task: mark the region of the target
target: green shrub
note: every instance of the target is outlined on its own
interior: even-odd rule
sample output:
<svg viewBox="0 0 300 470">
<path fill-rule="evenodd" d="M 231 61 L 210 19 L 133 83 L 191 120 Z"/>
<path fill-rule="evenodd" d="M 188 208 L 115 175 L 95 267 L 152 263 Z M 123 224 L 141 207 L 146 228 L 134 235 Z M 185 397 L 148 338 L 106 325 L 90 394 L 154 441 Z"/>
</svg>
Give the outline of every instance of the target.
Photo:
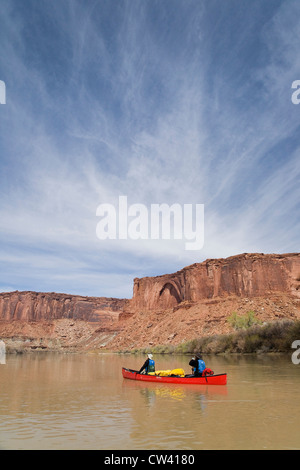
<svg viewBox="0 0 300 470">
<path fill-rule="evenodd" d="M 254 325 L 261 324 L 261 322 L 256 316 L 255 312 L 251 309 L 250 311 L 243 315 L 238 315 L 237 312 L 233 312 L 229 318 L 228 316 L 227 322 L 236 330 L 242 329 L 246 329 L 251 327 Z"/>
<path fill-rule="evenodd" d="M 197 348 L 196 349 L 196 344 L 197 340 L 195 339 L 191 340 L 186 342 L 184 342 L 177 346 L 176 351 L 176 353 L 183 354 L 193 354 Z"/>
<path fill-rule="evenodd" d="M 155 354 L 198 354 L 247 353 L 290 352 L 292 343 L 296 340 L 300 340 L 300 321 L 283 320 L 274 322 L 261 326 L 260 321 L 255 318 L 255 313 L 251 311 L 243 316 L 239 316 L 234 312 L 230 318 L 233 324 L 238 326 L 237 331 L 226 335 L 217 335 L 206 337 L 198 337 L 175 346 L 176 345 L 159 345 L 149 348 L 136 349 L 131 353 L 144 353 L 151 352 Z"/>
<path fill-rule="evenodd" d="M 259 335 L 254 333 L 254 334 L 247 335 L 245 338 L 244 347 L 244 353 L 254 353 L 264 348 L 264 342 L 263 338 Z"/>
</svg>

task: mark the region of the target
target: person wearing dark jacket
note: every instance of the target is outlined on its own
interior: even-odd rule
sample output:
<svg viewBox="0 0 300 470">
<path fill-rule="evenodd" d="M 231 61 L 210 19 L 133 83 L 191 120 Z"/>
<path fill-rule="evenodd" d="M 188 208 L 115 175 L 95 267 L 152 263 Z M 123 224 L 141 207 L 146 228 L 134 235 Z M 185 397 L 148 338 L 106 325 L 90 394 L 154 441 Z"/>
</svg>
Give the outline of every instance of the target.
<svg viewBox="0 0 300 470">
<path fill-rule="evenodd" d="M 155 372 L 155 361 L 153 360 L 153 356 L 152 354 L 148 354 L 148 358 L 147 359 L 139 371 L 139 375 L 140 374 L 145 370 L 145 374 L 149 373 L 150 372 Z"/>
<path fill-rule="evenodd" d="M 189 363 L 190 366 L 193 367 L 193 375 L 196 376 L 202 376 L 202 374 L 206 367 L 205 363 L 202 358 L 202 356 L 194 356 L 190 362 Z"/>
</svg>

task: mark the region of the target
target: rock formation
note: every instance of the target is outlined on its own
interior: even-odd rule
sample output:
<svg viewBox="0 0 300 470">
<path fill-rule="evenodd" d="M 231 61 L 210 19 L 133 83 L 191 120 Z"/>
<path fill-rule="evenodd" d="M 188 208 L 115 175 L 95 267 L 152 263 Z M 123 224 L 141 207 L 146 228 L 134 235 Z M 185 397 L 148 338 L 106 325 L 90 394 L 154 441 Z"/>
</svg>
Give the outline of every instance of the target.
<svg viewBox="0 0 300 470">
<path fill-rule="evenodd" d="M 199 335 L 209 335 L 227 332 L 230 326 L 226 320 L 232 311 L 245 312 L 250 309 L 255 310 L 263 321 L 281 318 L 300 319 L 300 253 L 289 254 L 243 254 L 223 259 L 211 259 L 184 268 L 176 273 L 138 279 L 134 279 L 133 295 L 132 299 L 121 299 L 89 297 L 52 293 L 22 292 L 0 293 L 0 337 L 4 338 L 9 345 L 18 342 L 20 348 L 40 349 L 86 349 L 106 347 L 113 349 L 121 349 L 168 343 L 177 344 Z"/>
<path fill-rule="evenodd" d="M 103 347 L 120 331 L 122 323 L 119 319 L 120 315 L 125 309 L 128 300 L 100 297 L 88 297 L 55 293 L 23 292 L 0 293 L 0 337 L 4 338 L 9 350 L 63 350 L 86 349 Z"/>
<path fill-rule="evenodd" d="M 294 253 L 283 255 L 243 254 L 223 259 L 209 259 L 201 263 L 194 264 L 172 274 L 154 277 L 147 277 L 134 280 L 133 298 L 131 302 L 131 309 L 135 311 L 140 309 L 149 311 L 166 309 L 177 306 L 184 301 L 194 302 L 233 295 L 240 297 L 258 297 L 276 293 L 287 293 L 300 297 L 300 254 Z"/>
<path fill-rule="evenodd" d="M 90 322 L 100 322 L 117 319 L 119 315 L 124 309 L 127 301 L 122 299 L 87 297 L 55 293 L 22 292 L 17 291 L 13 292 L 0 294 L 0 320 L 11 321 L 17 320 L 30 322 L 35 321 L 66 319 L 82 320 Z"/>
</svg>

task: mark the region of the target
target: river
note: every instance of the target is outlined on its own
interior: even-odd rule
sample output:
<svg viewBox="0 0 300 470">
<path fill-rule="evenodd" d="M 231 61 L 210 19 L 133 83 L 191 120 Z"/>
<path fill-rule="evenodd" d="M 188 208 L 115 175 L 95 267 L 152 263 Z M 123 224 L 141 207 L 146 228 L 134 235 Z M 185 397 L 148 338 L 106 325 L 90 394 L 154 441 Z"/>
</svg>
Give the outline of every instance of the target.
<svg viewBox="0 0 300 470">
<path fill-rule="evenodd" d="M 95 354 L 64 354 L 37 353 L 26 355 L 7 355 L 5 363 L 0 364 L 0 449 L 17 450 L 63 450 L 87 449 L 126 450 L 155 449 L 159 450 L 234 449 L 300 449 L 300 410 L 298 392 L 300 388 L 300 365 L 293 365 L 290 356 L 253 356 L 205 357 L 207 365 L 217 373 L 228 372 L 228 382 L 226 386 L 209 386 L 162 384 L 145 384 L 121 378 L 121 366 L 139 369 L 145 358 L 139 355 Z M 181 367 L 189 374 L 188 356 L 162 356 L 155 356 L 157 369 L 171 369 Z"/>
</svg>

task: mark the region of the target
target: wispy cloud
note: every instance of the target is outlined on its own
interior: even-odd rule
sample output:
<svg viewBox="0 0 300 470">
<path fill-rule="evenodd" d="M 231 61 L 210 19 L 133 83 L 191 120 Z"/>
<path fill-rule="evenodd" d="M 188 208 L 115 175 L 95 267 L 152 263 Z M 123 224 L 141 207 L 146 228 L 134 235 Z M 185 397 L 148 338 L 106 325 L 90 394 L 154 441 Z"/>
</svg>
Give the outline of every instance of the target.
<svg viewBox="0 0 300 470">
<path fill-rule="evenodd" d="M 7 105 L 0 105 L 0 184 L 1 272 L 0 291 L 8 288 L 59 291 L 91 295 L 132 296 L 132 277 L 170 272 L 208 257 L 221 257 L 247 251 L 272 252 L 298 251 L 299 227 L 299 108 L 291 103 L 291 82 L 300 78 L 296 39 L 300 35 L 299 2 L 239 2 L 193 1 L 104 1 L 26 2 L 14 1 L 4 4 L 2 12 L 0 78 L 7 84 Z M 199 253 L 185 251 L 182 241 L 98 240 L 96 236 L 96 207 L 105 202 L 117 204 L 119 195 L 127 195 L 129 203 L 205 204 L 205 245 Z"/>
</svg>

